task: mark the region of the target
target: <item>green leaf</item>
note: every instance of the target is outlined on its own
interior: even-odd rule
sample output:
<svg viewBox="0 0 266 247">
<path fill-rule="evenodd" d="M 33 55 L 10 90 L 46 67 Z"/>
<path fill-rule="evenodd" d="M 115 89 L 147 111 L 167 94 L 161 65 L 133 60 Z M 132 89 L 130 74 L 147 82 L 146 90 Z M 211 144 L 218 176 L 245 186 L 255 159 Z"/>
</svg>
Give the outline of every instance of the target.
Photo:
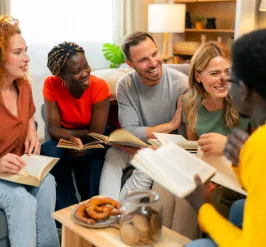
<svg viewBox="0 0 266 247">
<path fill-rule="evenodd" d="M 107 61 L 108 61 L 117 66 L 125 62 L 125 58 L 120 47 L 121 46 L 114 45 L 116 44 L 105 43 L 103 46 L 102 50 L 103 54 Z"/>
<path fill-rule="evenodd" d="M 110 64 L 110 68 L 118 68 L 119 66 L 119 64 Z"/>
</svg>

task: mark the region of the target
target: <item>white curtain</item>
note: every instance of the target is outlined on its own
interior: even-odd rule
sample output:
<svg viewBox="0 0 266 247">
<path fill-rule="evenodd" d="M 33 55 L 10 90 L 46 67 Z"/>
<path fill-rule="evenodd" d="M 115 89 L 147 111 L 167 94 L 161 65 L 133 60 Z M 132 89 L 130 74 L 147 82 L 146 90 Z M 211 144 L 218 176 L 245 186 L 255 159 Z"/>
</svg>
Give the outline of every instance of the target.
<svg viewBox="0 0 266 247">
<path fill-rule="evenodd" d="M 133 31 L 139 30 L 143 31 L 147 31 L 148 9 L 148 4 L 154 3 L 154 0 L 113 0 L 113 35 L 114 43 L 120 45 L 123 36 Z"/>
<path fill-rule="evenodd" d="M 9 15 L 10 13 L 10 0 L 0 0 L 0 15 Z"/>
</svg>

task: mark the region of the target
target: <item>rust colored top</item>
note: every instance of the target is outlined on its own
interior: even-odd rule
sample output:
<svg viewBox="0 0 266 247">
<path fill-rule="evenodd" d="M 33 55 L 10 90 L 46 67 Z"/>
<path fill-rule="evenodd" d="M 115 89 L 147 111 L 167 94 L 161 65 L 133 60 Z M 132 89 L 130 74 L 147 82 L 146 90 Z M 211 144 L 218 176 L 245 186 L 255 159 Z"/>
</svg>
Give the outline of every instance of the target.
<svg viewBox="0 0 266 247">
<path fill-rule="evenodd" d="M 35 106 L 33 100 L 31 87 L 27 81 L 22 81 L 24 82 L 17 83 L 19 91 L 18 95 L 17 106 L 17 116 L 13 115 L 6 106 L 3 100 L 2 96 L 0 91 L 0 157 L 3 157 L 5 154 L 10 153 L 16 154 L 20 156 L 24 153 L 24 143 L 27 133 L 28 126 L 29 120 L 35 112 Z"/>
</svg>

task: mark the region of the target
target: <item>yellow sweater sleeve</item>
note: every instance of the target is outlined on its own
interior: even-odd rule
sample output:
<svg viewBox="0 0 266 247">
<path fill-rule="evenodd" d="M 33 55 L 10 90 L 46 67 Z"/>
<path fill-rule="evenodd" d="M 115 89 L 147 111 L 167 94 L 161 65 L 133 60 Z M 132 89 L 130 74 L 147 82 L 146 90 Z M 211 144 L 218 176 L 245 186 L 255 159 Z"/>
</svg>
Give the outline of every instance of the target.
<svg viewBox="0 0 266 247">
<path fill-rule="evenodd" d="M 224 218 L 216 211 L 212 205 L 206 203 L 201 208 L 199 214 L 199 223 L 202 229 L 209 234 L 219 247 L 261 247 L 266 246 L 266 166 L 266 142 L 256 140 L 256 142 L 251 142 L 245 146 L 243 152 L 241 150 L 241 167 L 240 172 L 241 180 L 243 181 L 248 193 L 245 205 L 244 214 L 243 230 L 236 227 L 226 219 Z"/>
</svg>

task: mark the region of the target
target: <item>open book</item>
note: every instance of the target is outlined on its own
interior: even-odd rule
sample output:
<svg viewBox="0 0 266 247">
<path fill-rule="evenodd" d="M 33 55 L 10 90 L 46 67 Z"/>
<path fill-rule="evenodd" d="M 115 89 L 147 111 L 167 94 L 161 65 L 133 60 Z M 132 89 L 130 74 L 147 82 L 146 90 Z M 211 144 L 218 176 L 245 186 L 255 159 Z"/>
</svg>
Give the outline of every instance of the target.
<svg viewBox="0 0 266 247">
<path fill-rule="evenodd" d="M 116 144 L 118 145 L 136 147 L 148 147 L 149 145 L 142 141 L 138 138 L 129 132 L 123 129 L 118 129 L 114 131 L 108 136 L 103 135 L 91 132 L 89 135 L 103 142 L 108 145 Z"/>
<path fill-rule="evenodd" d="M 181 198 L 185 197 L 193 191 L 196 187 L 194 179 L 195 174 L 199 175 L 203 183 L 209 180 L 213 181 L 213 177 L 217 176 L 220 173 L 218 167 L 214 167 L 185 150 L 177 145 L 171 143 L 161 147 L 160 147 L 155 151 L 149 148 L 140 150 L 132 157 L 131 164 L 150 176 L 154 180 L 177 196 Z M 232 182 L 230 179 L 224 179 L 220 176 L 219 184 L 234 190 L 239 191 L 240 187 L 236 186 L 237 181 Z"/>
<path fill-rule="evenodd" d="M 0 179 L 6 180 L 12 182 L 23 184 L 30 185 L 38 187 L 39 186 L 41 182 L 57 162 L 60 159 L 47 156 L 37 155 L 31 154 L 33 155 L 27 156 L 29 155 L 25 154 L 21 157 L 26 163 L 28 165 L 24 168 L 22 168 L 18 174 L 12 174 L 6 173 L 0 174 Z"/>
<path fill-rule="evenodd" d="M 178 145 L 183 148 L 192 153 L 197 153 L 198 145 L 197 141 L 189 141 L 185 139 L 182 135 L 171 134 L 157 133 L 153 133 L 157 139 L 149 139 L 148 142 L 152 145 L 157 146 L 157 147 L 166 145 L 170 143 L 174 143 Z"/>
<path fill-rule="evenodd" d="M 79 145 L 73 142 L 62 139 L 60 139 L 57 145 L 57 147 L 61 148 L 72 149 L 80 151 L 89 149 L 100 148 L 104 148 L 104 146 L 99 143 L 102 143 L 102 141 L 97 140 L 99 139 L 93 138 L 94 137 L 88 135 L 87 137 L 82 139 L 83 143 L 83 146 L 79 146 Z"/>
<path fill-rule="evenodd" d="M 239 180 L 236 174 L 232 169 L 232 165 L 230 161 L 224 156 L 216 156 L 206 155 L 199 149 L 197 154 L 198 158 L 199 158 L 207 163 L 213 167 L 217 170 L 215 176 L 210 180 L 213 182 L 221 185 L 235 191 L 244 195 L 247 195 L 246 191 L 243 190 Z"/>
</svg>

